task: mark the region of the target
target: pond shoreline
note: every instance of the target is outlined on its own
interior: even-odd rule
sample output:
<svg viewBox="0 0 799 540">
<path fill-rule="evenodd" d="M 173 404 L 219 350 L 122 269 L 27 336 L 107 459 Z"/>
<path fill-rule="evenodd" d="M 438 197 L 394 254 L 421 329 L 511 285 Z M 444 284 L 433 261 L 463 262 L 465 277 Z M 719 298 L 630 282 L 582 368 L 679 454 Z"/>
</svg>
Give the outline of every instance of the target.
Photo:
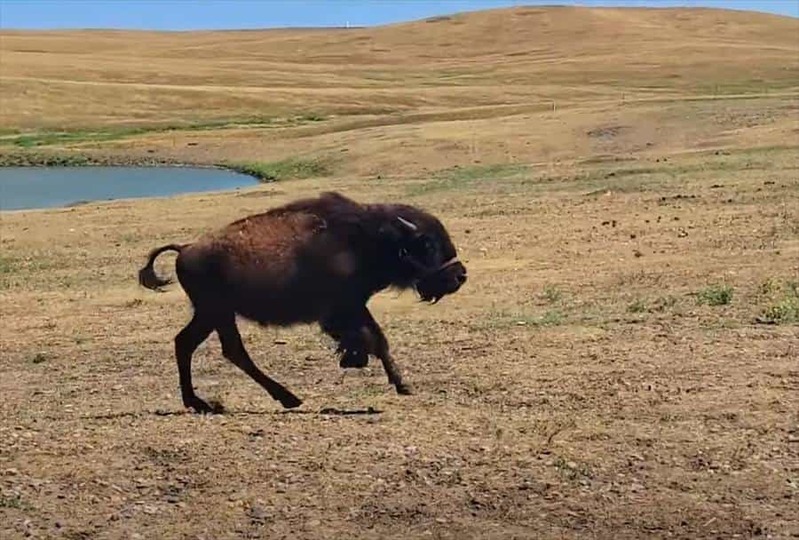
<svg viewBox="0 0 799 540">
<path fill-rule="evenodd" d="M 155 157 L 148 157 L 109 155 L 95 155 L 86 153 L 70 152 L 34 152 L 19 151 L 15 152 L 0 152 L 0 168 L 13 167 L 140 167 L 165 167 L 210 169 L 225 170 L 249 176 L 263 183 L 270 183 L 277 179 L 261 173 L 255 168 L 248 164 L 234 163 L 196 163 L 179 161 Z"/>
<path fill-rule="evenodd" d="M 47 160 L 47 165 L 34 165 L 30 160 L 23 166 L 18 161 L 0 168 L 0 187 L 3 191 L 3 199 L 0 203 L 0 212 L 39 210 L 51 208 L 65 208 L 124 199 L 155 198 L 197 193 L 236 190 L 257 186 L 262 183 L 256 178 L 225 167 L 147 162 L 145 166 L 108 164 L 96 160 L 88 164 L 84 162 L 63 167 L 62 161 Z"/>
</svg>

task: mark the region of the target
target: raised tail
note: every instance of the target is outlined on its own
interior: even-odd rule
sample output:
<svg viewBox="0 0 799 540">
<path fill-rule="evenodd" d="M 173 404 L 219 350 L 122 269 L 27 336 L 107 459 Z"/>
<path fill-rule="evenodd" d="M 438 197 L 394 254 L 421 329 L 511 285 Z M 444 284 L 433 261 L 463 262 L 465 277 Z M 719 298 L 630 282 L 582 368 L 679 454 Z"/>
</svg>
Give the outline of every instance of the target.
<svg viewBox="0 0 799 540">
<path fill-rule="evenodd" d="M 153 290 L 157 290 L 171 283 L 171 279 L 158 277 L 155 272 L 154 267 L 154 263 L 157 257 L 162 253 L 166 251 L 175 251 L 179 253 L 189 244 L 180 245 L 178 244 L 169 244 L 152 250 L 149 254 L 147 264 L 139 270 L 138 277 L 139 284 L 145 287 Z"/>
</svg>

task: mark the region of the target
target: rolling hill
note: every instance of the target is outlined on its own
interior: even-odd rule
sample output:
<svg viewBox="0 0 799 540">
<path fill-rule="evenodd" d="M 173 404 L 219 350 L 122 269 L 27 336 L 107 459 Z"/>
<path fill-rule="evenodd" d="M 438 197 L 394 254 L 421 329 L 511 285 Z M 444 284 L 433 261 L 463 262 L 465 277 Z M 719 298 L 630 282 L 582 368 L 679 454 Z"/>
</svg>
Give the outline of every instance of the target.
<svg viewBox="0 0 799 540">
<path fill-rule="evenodd" d="M 529 104 L 547 99 L 567 103 L 621 96 L 644 96 L 751 93 L 799 89 L 799 19 L 755 13 L 702 9 L 603 9 L 552 7 L 501 9 L 372 28 L 186 32 L 104 31 L 2 31 L 2 123 L 6 128 L 85 127 L 113 124 L 198 123 L 236 119 L 251 121 L 295 114 L 367 114 Z"/>
<path fill-rule="evenodd" d="M 799 19 L 746 12 L 703 9 L 602 9 L 550 7 L 491 10 L 372 28 L 175 32 L 89 30 L 37 32 L 7 31 L 2 34 L 2 124 L 0 153 L 37 152 L 69 151 L 117 162 L 162 161 L 209 164 L 232 164 L 253 170 L 276 162 L 283 175 L 420 175 L 432 170 L 478 163 L 548 163 L 613 156 L 627 158 L 686 151 L 784 144 L 796 136 L 796 101 L 799 77 Z"/>
</svg>

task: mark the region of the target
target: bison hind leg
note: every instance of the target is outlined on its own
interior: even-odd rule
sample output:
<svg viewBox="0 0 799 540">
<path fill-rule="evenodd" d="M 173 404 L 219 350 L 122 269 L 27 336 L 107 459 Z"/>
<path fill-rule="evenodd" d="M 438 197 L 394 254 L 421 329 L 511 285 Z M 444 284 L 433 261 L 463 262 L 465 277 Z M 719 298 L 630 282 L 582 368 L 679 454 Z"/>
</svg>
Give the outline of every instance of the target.
<svg viewBox="0 0 799 540">
<path fill-rule="evenodd" d="M 255 364 L 249 355 L 243 343 L 235 321 L 235 314 L 232 312 L 224 316 L 216 317 L 216 330 L 222 346 L 223 355 L 263 388 L 272 398 L 280 402 L 283 407 L 289 409 L 300 406 L 303 402 L 285 387 L 262 372 Z"/>
<path fill-rule="evenodd" d="M 214 328 L 211 320 L 196 312 L 192 319 L 176 336 L 174 342 L 182 400 L 185 407 L 189 408 L 200 414 L 217 413 L 224 412 L 220 404 L 210 404 L 197 396 L 194 390 L 192 382 L 192 357 L 195 350 L 210 334 Z"/>
</svg>

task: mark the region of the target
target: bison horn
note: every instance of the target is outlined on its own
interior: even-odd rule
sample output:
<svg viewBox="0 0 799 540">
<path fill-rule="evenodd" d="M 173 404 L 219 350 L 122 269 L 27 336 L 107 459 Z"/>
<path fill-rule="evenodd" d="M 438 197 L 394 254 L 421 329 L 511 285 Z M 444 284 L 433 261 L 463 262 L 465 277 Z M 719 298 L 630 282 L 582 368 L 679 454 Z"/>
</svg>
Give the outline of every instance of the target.
<svg viewBox="0 0 799 540">
<path fill-rule="evenodd" d="M 408 229 L 413 232 L 414 232 L 418 231 L 418 227 L 412 222 L 407 220 L 400 216 L 396 217 L 399 221 L 401 223 Z"/>
</svg>

